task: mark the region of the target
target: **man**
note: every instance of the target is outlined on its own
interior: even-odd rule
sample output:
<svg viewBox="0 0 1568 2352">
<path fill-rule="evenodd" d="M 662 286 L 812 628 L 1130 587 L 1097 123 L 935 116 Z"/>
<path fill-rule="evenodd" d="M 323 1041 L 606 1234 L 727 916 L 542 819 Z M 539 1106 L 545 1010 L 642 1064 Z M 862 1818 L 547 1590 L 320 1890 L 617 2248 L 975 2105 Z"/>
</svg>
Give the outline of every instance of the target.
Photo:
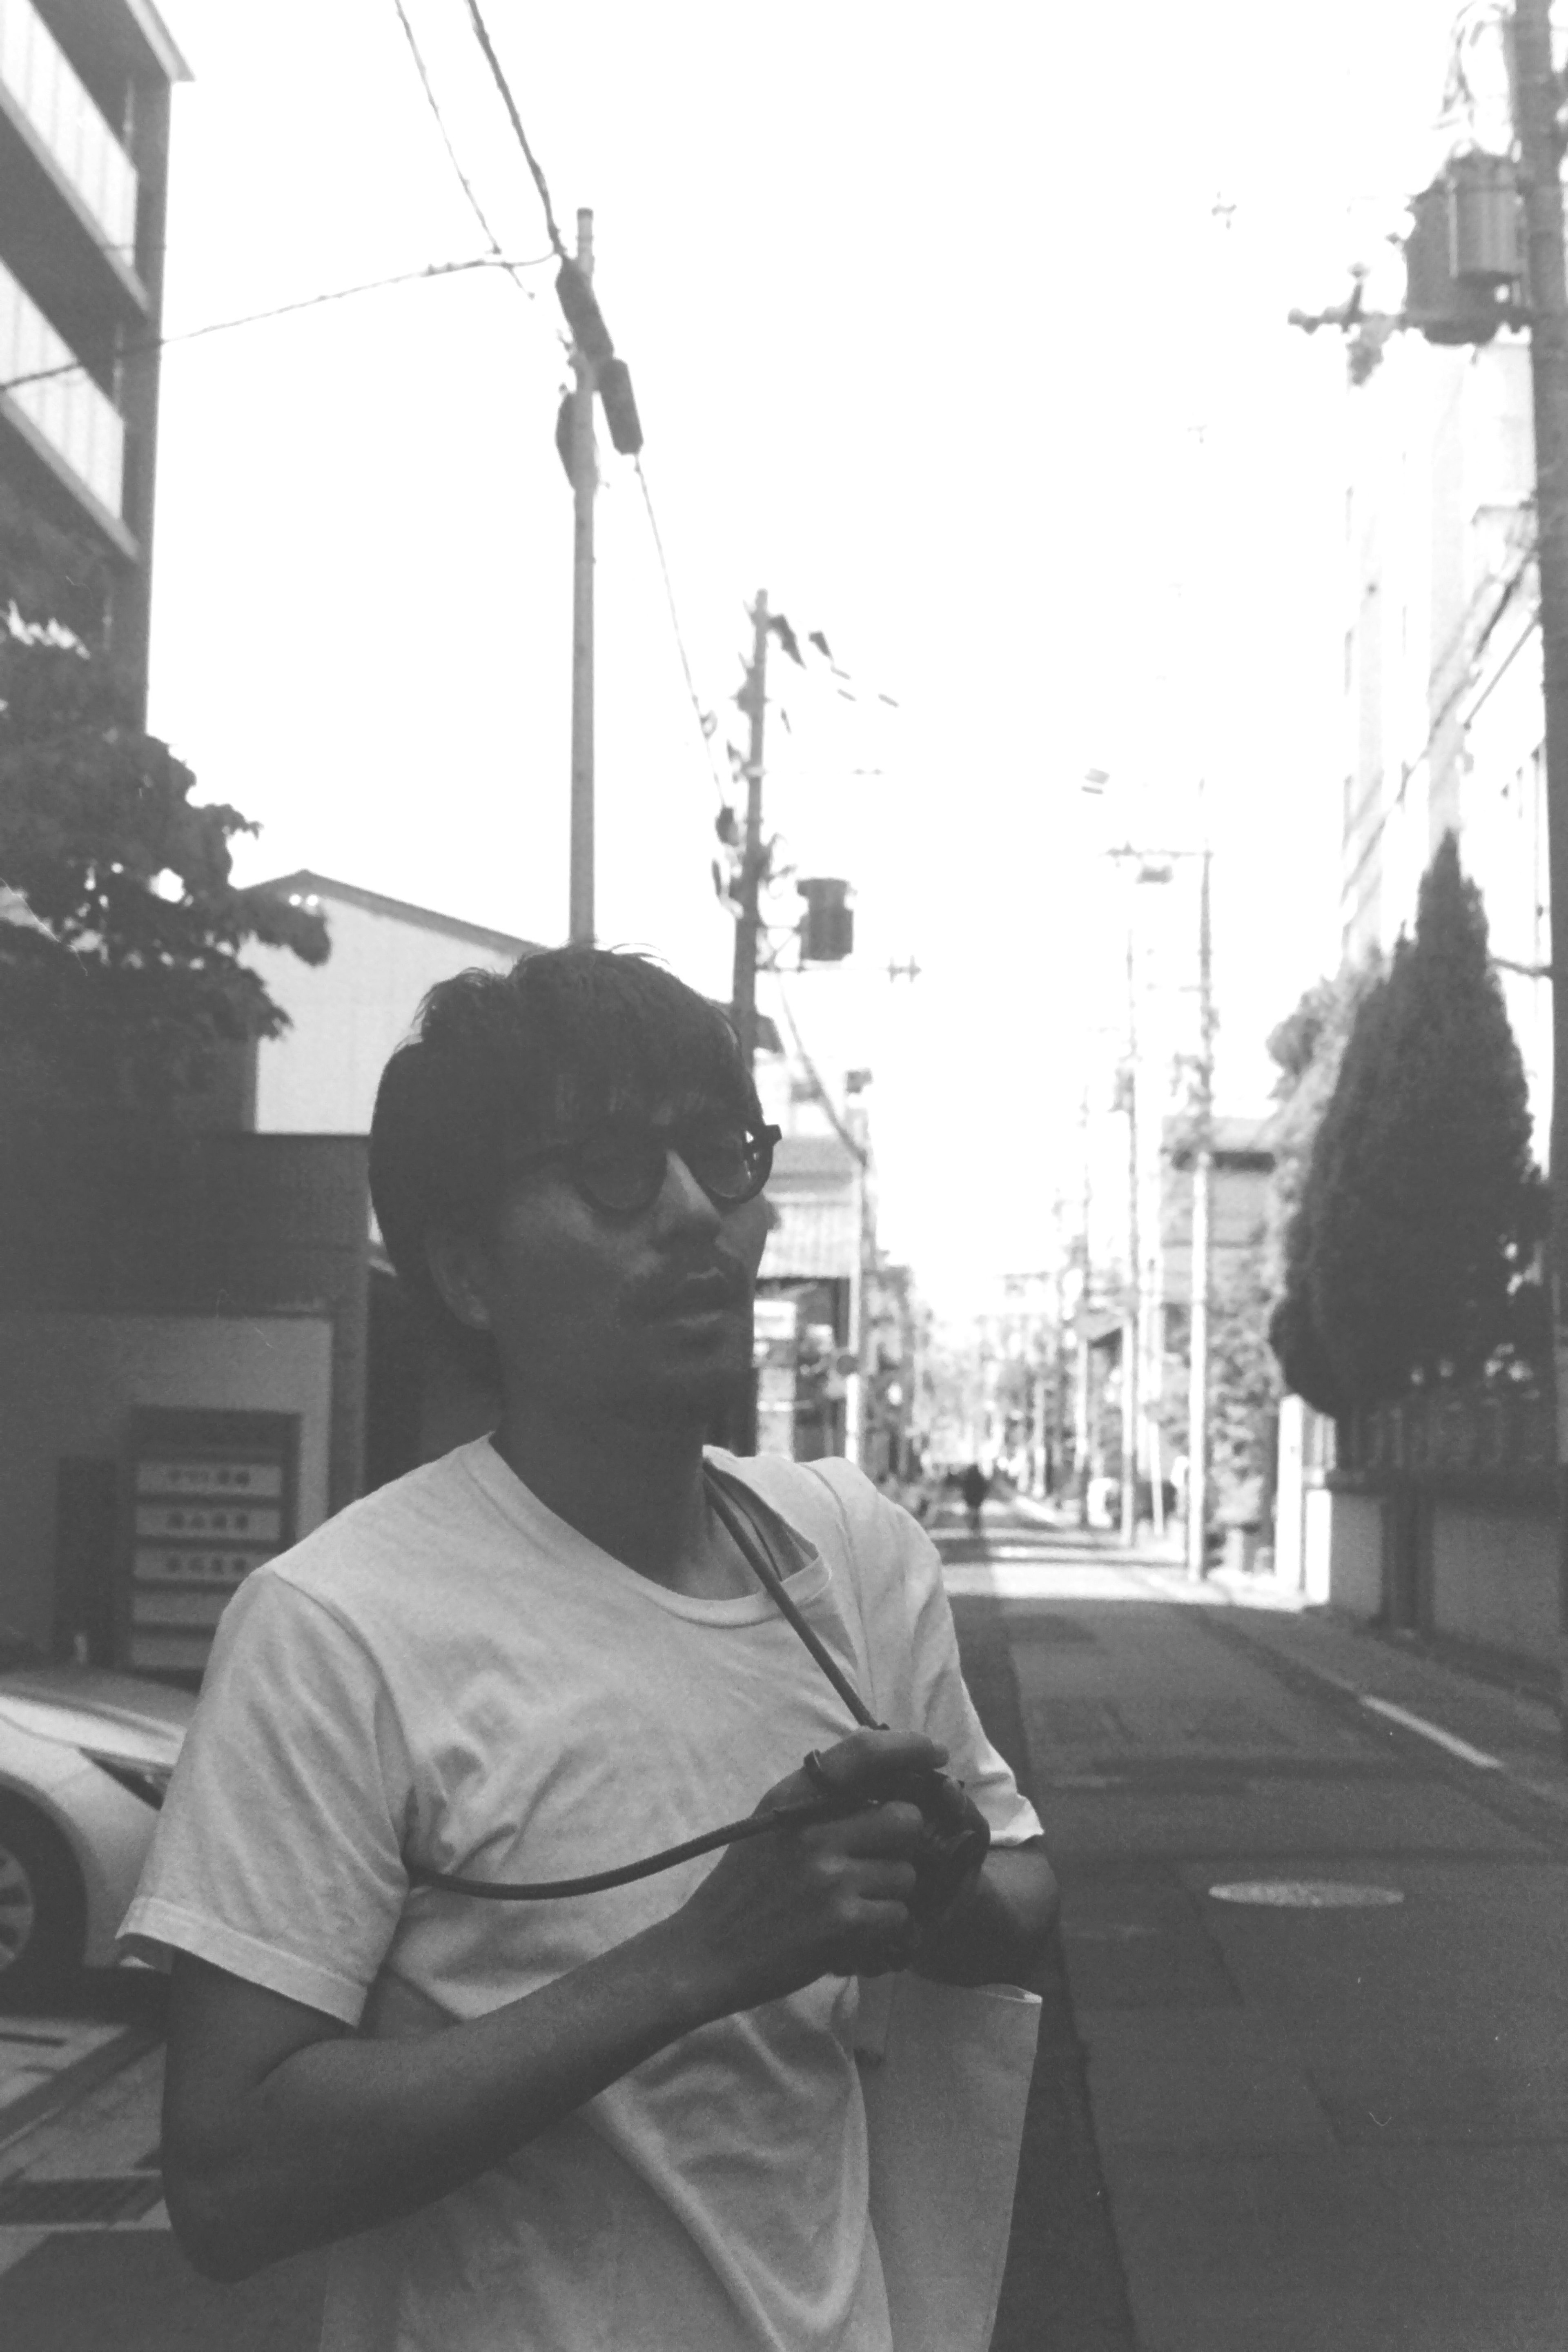
<svg viewBox="0 0 1568 2352">
<path fill-rule="evenodd" d="M 984 1738 L 963 1689 L 935 1558 L 921 1531 L 848 1467 L 704 1457 L 703 1429 L 750 1366 L 752 1289 L 769 1220 L 762 1195 L 773 1142 L 723 1016 L 644 959 L 572 947 L 439 985 L 384 1076 L 372 1132 L 372 1190 L 388 1253 L 434 1327 L 499 1383 L 495 1431 L 361 1501 L 249 1580 L 228 1611 L 127 1936 L 174 1951 L 164 2171 L 174 2227 L 199 2268 L 232 2279 L 306 2246 L 334 2242 L 323 2344 L 339 2352 L 890 2352 L 853 2048 L 858 1978 L 910 1965 L 958 1982 L 1016 1979 L 1031 1965 L 1054 1901 L 1036 1818 Z M 527 1902 L 477 1900 L 436 1877 L 552 1883 L 637 1861 L 747 1813 L 824 1797 L 847 1809 L 596 1893 Z M 990 1822 L 992 1848 L 931 1916 L 929 1832 L 916 1791 L 945 1760 Z M 863 1730 L 752 1567 L 761 1549 L 839 1674 L 891 1729 Z"/>
</svg>

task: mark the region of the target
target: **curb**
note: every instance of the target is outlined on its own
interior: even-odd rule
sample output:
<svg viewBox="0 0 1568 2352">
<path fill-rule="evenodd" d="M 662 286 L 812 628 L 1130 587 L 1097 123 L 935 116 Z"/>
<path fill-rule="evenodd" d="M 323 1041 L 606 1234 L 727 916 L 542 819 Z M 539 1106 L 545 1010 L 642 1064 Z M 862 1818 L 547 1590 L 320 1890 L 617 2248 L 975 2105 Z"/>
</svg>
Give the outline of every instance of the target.
<svg viewBox="0 0 1568 2352">
<path fill-rule="evenodd" d="M 0 2156 L 5 2155 L 37 2126 L 160 2044 L 162 2037 L 146 2027 L 132 2024 L 70 2063 L 0 2111 Z"/>
</svg>

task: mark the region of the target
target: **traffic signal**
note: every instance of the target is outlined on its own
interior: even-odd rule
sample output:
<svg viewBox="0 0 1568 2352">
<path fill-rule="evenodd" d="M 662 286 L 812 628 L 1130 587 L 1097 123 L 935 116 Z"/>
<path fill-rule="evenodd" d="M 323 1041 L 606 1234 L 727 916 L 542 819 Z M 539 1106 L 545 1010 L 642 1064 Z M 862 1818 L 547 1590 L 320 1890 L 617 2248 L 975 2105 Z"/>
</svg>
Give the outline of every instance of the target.
<svg viewBox="0 0 1568 2352">
<path fill-rule="evenodd" d="M 827 962 L 844 961 L 853 950 L 854 914 L 847 902 L 850 886 L 843 879 L 812 878 L 798 882 L 799 894 L 806 900 L 806 909 L 800 927 L 803 961 Z"/>
</svg>

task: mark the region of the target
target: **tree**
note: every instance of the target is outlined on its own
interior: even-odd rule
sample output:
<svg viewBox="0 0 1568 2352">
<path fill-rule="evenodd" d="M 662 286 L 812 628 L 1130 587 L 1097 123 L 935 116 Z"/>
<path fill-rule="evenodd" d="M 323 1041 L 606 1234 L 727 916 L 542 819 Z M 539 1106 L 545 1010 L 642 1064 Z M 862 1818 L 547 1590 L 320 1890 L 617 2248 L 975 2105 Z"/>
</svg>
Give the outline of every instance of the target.
<svg viewBox="0 0 1568 2352">
<path fill-rule="evenodd" d="M 1539 1182 L 1530 1160 L 1530 1121 L 1523 1069 L 1490 962 L 1480 893 L 1461 873 L 1457 840 L 1447 835 L 1421 884 L 1414 937 L 1401 938 L 1387 972 L 1359 995 L 1331 1094 L 1317 1129 L 1286 1245 L 1286 1292 L 1270 1333 L 1289 1382 L 1320 1409 L 1338 1412 L 1398 1395 L 1414 1384 L 1474 1377 L 1519 1330 L 1514 1297 L 1525 1265 Z"/>
<path fill-rule="evenodd" d="M 230 842 L 258 829 L 230 806 L 192 803 L 195 777 L 165 744 L 139 727 L 126 689 L 103 651 L 58 617 L 26 618 L 15 602 L 0 622 L 0 882 L 25 903 L 0 922 L 0 1038 L 10 1093 L 158 1112 L 209 1084 L 219 1048 L 280 1034 L 288 1020 L 240 955 L 248 940 L 287 948 L 314 964 L 330 950 L 324 921 L 263 891 L 234 887 Z M 34 614 L 48 597 L 35 583 Z"/>
<path fill-rule="evenodd" d="M 1336 1414 L 1342 1409 L 1334 1378 L 1305 1301 L 1305 1255 L 1308 1228 L 1300 1211 L 1315 1140 L 1332 1095 L 1357 1010 L 1384 975 L 1384 959 L 1375 950 L 1370 957 L 1313 984 L 1266 1041 L 1279 1071 L 1274 1092 L 1279 1107 L 1269 1130 L 1275 1160 L 1260 1272 L 1268 1342 L 1279 1361 L 1283 1385 L 1321 1411 Z"/>
</svg>

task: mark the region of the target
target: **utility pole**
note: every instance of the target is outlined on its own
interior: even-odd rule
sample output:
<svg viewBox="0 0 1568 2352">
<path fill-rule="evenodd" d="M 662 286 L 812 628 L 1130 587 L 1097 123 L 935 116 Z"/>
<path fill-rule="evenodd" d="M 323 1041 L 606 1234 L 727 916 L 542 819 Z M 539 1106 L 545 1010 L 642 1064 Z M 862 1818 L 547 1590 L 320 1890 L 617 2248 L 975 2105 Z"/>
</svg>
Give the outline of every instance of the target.
<svg viewBox="0 0 1568 2352">
<path fill-rule="evenodd" d="M 1130 912 L 1127 933 L 1126 958 L 1128 1023 L 1127 1105 L 1129 1189 L 1128 1228 L 1129 1283 L 1124 1307 L 1121 1347 L 1121 1539 L 1129 1549 L 1136 1544 L 1138 1523 L 1141 1309 L 1142 1262 L 1138 1100 L 1138 1035 L 1136 990 L 1135 932 Z"/>
<path fill-rule="evenodd" d="M 1206 1528 L 1208 1507 L 1209 1411 L 1212 1265 L 1212 1178 L 1214 1155 L 1211 873 L 1212 854 L 1205 838 L 1201 853 L 1199 933 L 1199 999 L 1200 1043 L 1192 1176 L 1187 1506 L 1186 1510 L 1186 1564 L 1189 1577 L 1200 1580 L 1206 1572 Z"/>
<path fill-rule="evenodd" d="M 574 516 L 574 539 L 569 937 L 573 943 L 592 943 L 595 934 L 595 871 L 594 513 L 598 472 L 593 421 L 597 367 L 578 341 L 572 351 L 575 386 L 572 398 L 571 445 Z M 590 285 L 593 274 L 593 214 L 585 208 L 577 211 L 576 265 Z"/>
<path fill-rule="evenodd" d="M 756 1050 L 756 981 L 760 931 L 760 900 L 763 866 L 763 751 L 766 700 L 766 665 L 769 617 L 766 590 L 759 590 L 752 610 L 753 634 L 752 657 L 740 700 L 749 720 L 746 811 L 742 841 L 731 1001 L 734 1023 L 747 1069 L 752 1068 Z"/>
<path fill-rule="evenodd" d="M 1079 1523 L 1083 1528 L 1089 1526 L 1089 1492 L 1091 1439 L 1090 1391 L 1092 1363 L 1089 1323 L 1092 1288 L 1091 1221 L 1093 1199 L 1093 1182 L 1090 1155 L 1090 1081 L 1086 1075 L 1081 1092 L 1079 1120 L 1081 1160 L 1081 1233 L 1080 1279 L 1077 1309 L 1076 1383 L 1074 1407 L 1074 1466 Z"/>
<path fill-rule="evenodd" d="M 1550 1268 L 1556 1400 L 1560 1642 L 1563 1738 L 1568 1748 L 1568 315 L 1558 121 L 1561 89 L 1552 66 L 1550 0 L 1516 0 L 1511 25 L 1514 105 L 1525 215 L 1535 457 L 1539 621 L 1542 649 L 1552 1014 L 1553 1076 L 1550 1156 L 1551 1216 Z"/>
</svg>

